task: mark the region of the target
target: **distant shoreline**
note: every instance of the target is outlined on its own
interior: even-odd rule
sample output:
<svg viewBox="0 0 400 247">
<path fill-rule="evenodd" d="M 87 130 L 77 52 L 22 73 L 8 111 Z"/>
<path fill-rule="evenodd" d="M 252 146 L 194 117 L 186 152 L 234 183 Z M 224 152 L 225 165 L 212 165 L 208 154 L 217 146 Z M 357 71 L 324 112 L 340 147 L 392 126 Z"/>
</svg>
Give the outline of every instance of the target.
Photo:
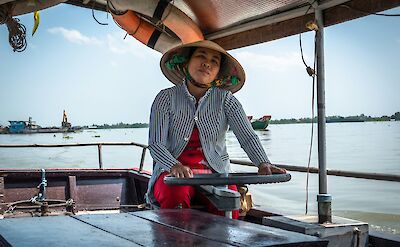
<svg viewBox="0 0 400 247">
<path fill-rule="evenodd" d="M 386 116 L 386 115 L 379 117 L 375 117 L 367 116 L 363 114 L 356 116 L 350 116 L 346 117 L 338 116 L 326 116 L 326 122 L 329 123 L 365 122 L 373 122 L 396 121 L 400 121 L 400 112 L 397 112 L 391 116 Z M 114 129 L 142 128 L 148 128 L 150 124 L 146 123 L 136 123 L 130 124 L 121 122 L 116 124 L 105 124 L 99 125 L 95 124 L 83 126 L 73 126 L 77 130 Z M 314 117 L 314 119 L 308 118 L 303 118 L 297 119 L 293 118 L 289 119 L 279 119 L 277 120 L 271 119 L 268 124 L 287 124 L 310 123 L 317 123 L 317 117 Z M 0 126 L 0 133 L 4 133 L 7 128 Z"/>
<path fill-rule="evenodd" d="M 96 125 L 94 124 L 90 126 L 83 126 L 80 128 L 89 130 L 102 129 L 118 129 L 137 128 L 148 128 L 149 124 L 147 123 L 135 123 L 131 124 L 123 123 L 121 121 L 121 123 L 109 125 L 110 124 Z"/>
<path fill-rule="evenodd" d="M 329 119 L 329 121 L 327 117 L 327 123 L 346 123 L 367 122 L 373 122 L 398 121 L 400 120 L 386 119 L 377 119 L 361 120 L 353 119 L 341 119 L 337 120 L 333 119 Z M 279 120 L 270 120 L 270 124 L 294 124 L 307 123 L 311 123 L 311 119 L 281 119 Z M 107 129 L 121 129 L 142 128 L 147 128 L 150 126 L 147 124 L 142 124 L 139 126 L 127 126 L 121 127 L 123 126 L 118 126 L 106 127 L 102 126 L 95 128 L 82 128 L 85 130 Z M 314 119 L 313 123 L 317 123 L 317 119 Z"/>
<path fill-rule="evenodd" d="M 346 117 L 338 116 L 327 116 L 326 118 L 326 122 L 329 123 L 333 123 L 364 122 L 373 122 L 394 121 L 400 121 L 400 112 L 397 112 L 391 116 L 386 116 L 376 117 L 366 116 L 363 114 L 356 116 L 350 116 Z M 317 123 L 317 117 L 312 118 L 314 119 L 308 118 L 293 119 L 288 119 L 270 120 L 270 124 L 285 124 L 306 123 Z"/>
</svg>

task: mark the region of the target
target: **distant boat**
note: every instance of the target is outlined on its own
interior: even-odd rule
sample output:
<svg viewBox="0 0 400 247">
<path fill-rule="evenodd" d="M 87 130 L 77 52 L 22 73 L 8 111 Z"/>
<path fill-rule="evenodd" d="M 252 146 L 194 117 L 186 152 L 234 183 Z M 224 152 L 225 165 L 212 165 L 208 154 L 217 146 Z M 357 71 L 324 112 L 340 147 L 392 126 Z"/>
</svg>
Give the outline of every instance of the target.
<svg viewBox="0 0 400 247">
<path fill-rule="evenodd" d="M 67 117 L 65 110 L 63 112 L 63 121 L 62 119 L 61 127 L 44 127 L 44 128 L 38 125 L 37 125 L 35 121 L 34 122 L 30 116 L 28 121 L 10 121 L 9 120 L 10 124 L 6 133 L 15 134 L 23 134 L 44 133 L 60 133 L 73 132 L 76 130 L 70 125 L 72 124 L 68 122 Z M 0 131 L 0 133 L 1 133 L 5 131 Z"/>
<path fill-rule="evenodd" d="M 355 122 L 365 122 L 365 119 L 357 117 L 329 117 L 326 119 L 326 123 L 338 123 Z"/>
<path fill-rule="evenodd" d="M 252 126 L 254 130 L 264 130 L 268 127 L 271 117 L 271 115 L 266 115 L 258 119 L 256 119 L 254 120 L 252 116 L 248 116 L 249 121 L 250 121 Z"/>
</svg>

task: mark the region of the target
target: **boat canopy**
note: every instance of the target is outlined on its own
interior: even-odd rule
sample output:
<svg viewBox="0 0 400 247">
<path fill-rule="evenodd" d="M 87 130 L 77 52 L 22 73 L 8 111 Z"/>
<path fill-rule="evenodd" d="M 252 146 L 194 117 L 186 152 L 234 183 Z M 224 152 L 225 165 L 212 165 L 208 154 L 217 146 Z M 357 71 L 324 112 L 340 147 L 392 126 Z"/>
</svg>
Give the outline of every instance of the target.
<svg viewBox="0 0 400 247">
<path fill-rule="evenodd" d="M 371 14 L 400 6 L 400 0 L 319 0 L 231 0 L 227 1 L 213 0 L 172 0 L 154 0 L 150 1 L 138 0 L 50 0 L 42 1 L 20 0 L 0 0 L 0 15 L 9 9 L 12 17 L 46 8 L 62 3 L 103 11 L 113 10 L 112 6 L 120 3 L 130 6 L 142 5 L 157 6 L 152 17 L 137 11 L 137 13 L 141 18 L 149 22 L 166 34 L 177 38 L 173 32 L 162 24 L 163 18 L 157 12 L 160 6 L 172 5 L 188 16 L 200 28 L 206 39 L 212 40 L 228 50 L 257 44 L 274 40 L 308 31 L 306 23 L 315 19 L 315 7 L 323 12 L 324 27 L 333 25 Z"/>
</svg>

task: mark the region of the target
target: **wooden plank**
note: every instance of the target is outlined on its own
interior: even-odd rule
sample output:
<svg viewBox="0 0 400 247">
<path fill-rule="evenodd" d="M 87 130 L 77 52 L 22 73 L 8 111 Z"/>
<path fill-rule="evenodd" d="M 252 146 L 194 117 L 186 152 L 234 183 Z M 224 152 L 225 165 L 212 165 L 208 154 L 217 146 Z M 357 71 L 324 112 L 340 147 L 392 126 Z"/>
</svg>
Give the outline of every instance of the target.
<svg viewBox="0 0 400 247">
<path fill-rule="evenodd" d="M 178 229 L 156 223 L 146 219 L 144 219 L 128 213 L 122 213 L 120 214 L 88 215 L 72 216 L 75 218 L 90 225 L 94 226 L 97 228 L 129 240 L 143 246 L 172 246 L 176 247 L 199 246 L 233 246 L 219 241 L 211 240 L 207 238 L 187 233 Z"/>
<path fill-rule="evenodd" d="M 79 176 L 96 177 L 127 177 L 129 172 L 135 172 L 128 169 L 123 169 L 119 170 L 115 169 L 108 169 L 110 170 L 105 169 L 101 170 L 97 169 L 70 168 L 72 169 L 46 169 L 46 178 L 55 177 L 61 177 L 74 176 L 81 177 Z M 24 179 L 31 178 L 41 178 L 41 170 L 37 169 L 0 169 L 0 176 L 4 176 L 6 178 L 20 178 Z"/>
<path fill-rule="evenodd" d="M 46 199 L 52 199 L 67 200 L 71 198 L 76 202 L 75 207 L 79 210 L 114 209 L 119 209 L 120 204 L 125 205 L 139 204 L 144 202 L 144 194 L 147 188 L 147 181 L 143 180 L 136 180 L 137 176 L 132 173 L 125 172 L 123 177 L 118 173 L 105 173 L 101 176 L 97 176 L 96 172 L 103 173 L 98 170 L 88 173 L 79 171 L 61 176 L 55 175 L 50 172 L 46 173 L 48 184 L 46 188 Z M 29 177 L 20 176 L 25 173 L 21 173 L 16 176 L 8 173 L 3 177 L 4 181 L 4 189 L 2 193 L 0 187 L 0 194 L 3 194 L 3 203 L 9 203 L 17 201 L 26 200 L 30 199 L 38 194 L 37 186 L 40 182 L 40 173 L 36 171 L 36 176 L 27 176 Z"/>
<path fill-rule="evenodd" d="M 135 212 L 129 213 L 138 217 L 145 219 L 170 227 L 212 240 L 221 242 L 237 246 L 322 246 L 327 246 L 327 242 L 314 237 L 298 233 L 291 232 L 274 228 L 227 218 L 189 209 L 165 209 L 158 210 Z"/>
<path fill-rule="evenodd" d="M 246 31 L 245 31 L 212 40 L 228 50 L 239 48 L 271 41 L 308 31 L 305 26 L 308 21 L 314 19 L 314 13 L 298 17 Z M 325 27 L 333 25 L 354 19 L 367 15 L 368 14 L 358 11 L 349 9 L 342 6 L 335 6 L 324 10 Z M 378 12 L 393 8 L 400 6 L 400 0 L 353 0 L 346 3 L 351 7 L 369 12 Z"/>
<path fill-rule="evenodd" d="M 72 210 L 73 210 L 74 213 L 76 210 L 76 204 L 78 199 L 76 183 L 76 176 L 68 176 L 68 192 L 69 198 L 65 198 L 67 199 L 65 200 L 72 199 L 75 203 Z"/>
<path fill-rule="evenodd" d="M 70 198 L 74 200 L 75 202 L 77 199 L 77 195 L 76 180 L 76 176 L 68 176 L 68 188 L 69 196 L 68 200 Z"/>
<path fill-rule="evenodd" d="M 125 190 L 126 184 L 126 178 L 102 178 L 92 179 L 88 179 L 79 179 L 77 182 L 77 191 L 78 197 L 76 206 L 78 210 L 110 209 L 115 209 L 119 208 L 121 197 L 124 196 L 123 190 Z M 122 199 L 125 201 L 125 198 Z"/>
<path fill-rule="evenodd" d="M 4 186 L 4 202 L 8 203 L 17 201 L 22 200 L 28 200 L 37 195 L 39 191 L 37 187 L 41 181 L 39 177 L 37 179 L 29 178 L 25 179 L 21 178 L 16 179 L 8 177 L 5 177 Z M 47 177 L 48 184 L 46 188 L 46 199 L 54 199 L 65 200 L 66 192 L 66 183 L 65 179 L 58 178 L 48 179 Z"/>
<path fill-rule="evenodd" d="M 90 247 L 94 246 L 98 247 L 119 246 L 123 247 L 128 246 L 141 246 L 131 241 L 117 236 L 116 236 L 68 216 L 50 216 L 46 217 L 37 217 L 15 218 L 4 219 L 0 220 L 0 245 L 19 247 L 32 246 L 75 246 Z"/>
<path fill-rule="evenodd" d="M 321 241 L 314 237 L 235 220 L 193 210 L 159 210 L 120 214 L 89 215 L 71 216 L 60 216 L 13 218 L 0 220 L 0 244 L 7 246 L 117 246 L 250 246 L 326 246 L 326 242 Z"/>
</svg>

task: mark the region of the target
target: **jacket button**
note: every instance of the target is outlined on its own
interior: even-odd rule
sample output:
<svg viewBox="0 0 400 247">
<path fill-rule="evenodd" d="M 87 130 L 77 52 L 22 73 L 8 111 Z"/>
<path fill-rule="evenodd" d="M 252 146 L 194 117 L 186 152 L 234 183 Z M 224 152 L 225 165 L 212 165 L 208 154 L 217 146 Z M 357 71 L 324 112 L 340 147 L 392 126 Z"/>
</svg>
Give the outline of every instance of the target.
<svg viewBox="0 0 400 247">
<path fill-rule="evenodd" d="M 190 138 L 186 137 L 185 136 L 184 141 L 188 141 L 189 139 Z"/>
<path fill-rule="evenodd" d="M 195 115 L 194 120 L 197 121 L 198 119 L 197 115 L 196 117 Z"/>
</svg>

